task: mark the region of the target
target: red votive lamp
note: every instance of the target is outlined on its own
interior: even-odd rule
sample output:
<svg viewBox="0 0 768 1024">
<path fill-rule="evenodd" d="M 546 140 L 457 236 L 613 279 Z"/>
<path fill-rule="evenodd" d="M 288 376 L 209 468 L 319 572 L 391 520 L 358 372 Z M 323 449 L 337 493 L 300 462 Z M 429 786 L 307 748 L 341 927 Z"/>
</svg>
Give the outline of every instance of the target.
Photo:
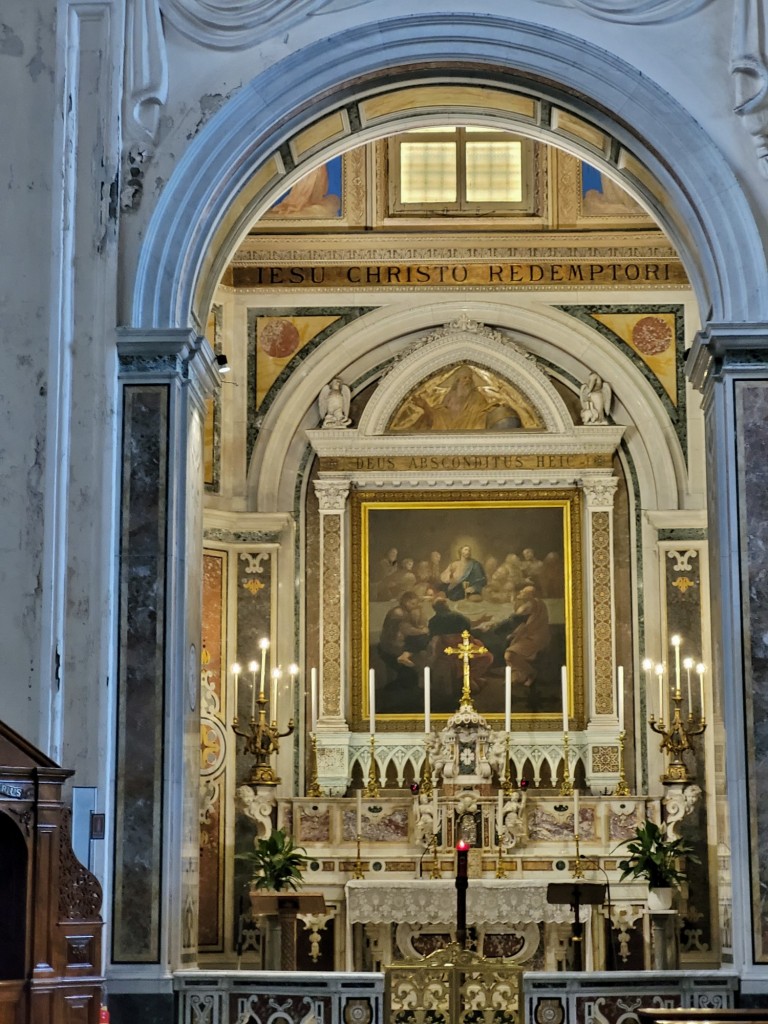
<svg viewBox="0 0 768 1024">
<path fill-rule="evenodd" d="M 457 878 L 467 878 L 468 872 L 468 860 L 469 844 L 463 840 L 459 840 L 456 845 L 457 857 Z"/>
</svg>

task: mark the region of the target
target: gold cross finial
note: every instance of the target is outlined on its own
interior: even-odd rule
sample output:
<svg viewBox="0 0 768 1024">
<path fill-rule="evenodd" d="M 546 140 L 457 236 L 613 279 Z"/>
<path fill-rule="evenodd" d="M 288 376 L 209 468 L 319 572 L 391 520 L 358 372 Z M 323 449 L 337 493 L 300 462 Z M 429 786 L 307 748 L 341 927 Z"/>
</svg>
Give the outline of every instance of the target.
<svg viewBox="0 0 768 1024">
<path fill-rule="evenodd" d="M 470 660 L 474 657 L 487 653 L 487 648 L 481 644 L 472 644 L 470 640 L 470 633 L 465 629 L 461 634 L 463 642 L 456 647 L 446 647 L 443 653 L 459 656 L 463 661 L 463 684 L 460 705 L 460 709 L 466 707 L 470 710 L 475 711 L 471 696 L 470 683 Z"/>
</svg>

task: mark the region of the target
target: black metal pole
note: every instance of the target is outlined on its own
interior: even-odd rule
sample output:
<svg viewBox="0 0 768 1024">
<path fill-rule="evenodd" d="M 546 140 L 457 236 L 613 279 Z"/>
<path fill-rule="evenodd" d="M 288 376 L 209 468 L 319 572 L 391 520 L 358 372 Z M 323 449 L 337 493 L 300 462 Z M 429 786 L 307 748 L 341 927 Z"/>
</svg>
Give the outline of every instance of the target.
<svg viewBox="0 0 768 1024">
<path fill-rule="evenodd" d="M 461 839 L 457 845 L 457 867 L 455 884 L 457 893 L 457 940 L 462 949 L 466 948 L 467 929 L 466 924 L 466 897 L 468 885 L 467 871 L 468 867 L 468 845 Z"/>
<path fill-rule="evenodd" d="M 572 926 L 573 960 L 573 971 L 583 971 L 583 926 L 580 920 L 580 887 L 578 882 L 573 885 L 573 898 L 574 922 Z"/>
</svg>

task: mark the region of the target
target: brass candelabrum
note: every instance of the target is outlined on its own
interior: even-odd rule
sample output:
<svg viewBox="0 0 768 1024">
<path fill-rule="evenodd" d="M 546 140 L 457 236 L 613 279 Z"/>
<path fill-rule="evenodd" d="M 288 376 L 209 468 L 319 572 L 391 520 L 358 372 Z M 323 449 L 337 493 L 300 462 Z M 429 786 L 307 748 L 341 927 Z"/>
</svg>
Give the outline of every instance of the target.
<svg viewBox="0 0 768 1024">
<path fill-rule="evenodd" d="M 575 861 L 573 871 L 573 878 L 583 878 L 584 874 L 581 855 L 580 852 L 580 842 L 579 835 L 575 834 L 574 838 L 575 842 L 576 852 Z"/>
<path fill-rule="evenodd" d="M 239 721 L 236 716 L 232 722 L 232 728 L 236 735 L 245 739 L 243 753 L 253 755 L 255 759 L 247 783 L 254 785 L 274 786 L 281 782 L 271 765 L 272 755 L 279 751 L 279 739 L 291 735 L 294 731 L 294 721 L 290 719 L 285 731 L 280 732 L 276 720 L 269 724 L 267 720 L 266 707 L 268 702 L 265 694 L 261 691 L 256 699 L 258 710 L 256 716 L 252 716 L 248 723 L 248 731 L 239 729 Z"/>
<path fill-rule="evenodd" d="M 317 752 L 317 738 L 314 732 L 310 734 L 310 761 L 309 782 L 307 788 L 306 795 L 310 797 L 320 797 L 324 794 L 319 782 L 318 775 Z"/>
<path fill-rule="evenodd" d="M 681 714 L 682 695 L 681 690 L 678 686 L 673 693 L 674 710 L 671 722 L 667 728 L 662 719 L 656 720 L 652 714 L 649 720 L 650 728 L 661 737 L 660 751 L 666 750 L 669 758 L 667 769 L 660 779 L 665 783 L 690 782 L 695 777 L 689 773 L 682 756 L 686 751 L 694 749 L 690 738 L 703 734 L 706 728 L 706 722 L 703 714 L 698 722 L 694 721 L 693 713 L 689 714 L 686 722 Z"/>
<path fill-rule="evenodd" d="M 419 786 L 419 792 L 427 799 L 431 798 L 434 789 L 432 768 L 428 750 L 426 750 L 421 772 L 421 776 Z"/>
<path fill-rule="evenodd" d="M 618 796 L 630 796 L 630 790 L 626 779 L 624 763 L 624 756 L 626 733 L 622 730 L 619 734 L 619 778 L 613 795 Z"/>
</svg>

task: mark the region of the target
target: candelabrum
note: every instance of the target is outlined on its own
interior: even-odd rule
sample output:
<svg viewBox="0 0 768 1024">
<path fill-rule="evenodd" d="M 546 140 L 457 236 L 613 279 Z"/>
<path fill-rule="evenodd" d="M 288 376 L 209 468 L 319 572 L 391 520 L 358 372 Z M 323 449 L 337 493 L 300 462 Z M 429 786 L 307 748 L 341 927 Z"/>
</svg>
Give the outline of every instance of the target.
<svg viewBox="0 0 768 1024">
<path fill-rule="evenodd" d="M 368 781 L 363 794 L 368 798 L 377 798 L 379 795 L 379 788 L 377 776 L 377 769 L 375 755 L 375 738 L 373 734 L 370 737 L 370 759 Z"/>
<path fill-rule="evenodd" d="M 678 686 L 673 693 L 674 710 L 671 722 L 667 728 L 661 718 L 657 721 L 652 714 L 649 720 L 650 728 L 661 737 L 660 749 L 667 752 L 669 758 L 666 772 L 661 777 L 663 783 L 690 782 L 694 777 L 689 772 L 683 760 L 683 753 L 693 749 L 691 738 L 703 734 L 706 728 L 706 723 L 703 713 L 698 723 L 690 713 L 686 722 L 681 715 L 682 692 Z"/>
<path fill-rule="evenodd" d="M 630 790 L 626 780 L 624 761 L 624 756 L 626 733 L 622 730 L 619 734 L 619 778 L 613 795 L 618 796 L 626 796 L 630 795 Z"/>
<path fill-rule="evenodd" d="M 245 740 L 243 752 L 254 756 L 254 762 L 247 782 L 252 785 L 277 785 L 280 781 L 271 765 L 272 755 L 279 751 L 279 739 L 291 735 L 294 731 L 294 722 L 290 719 L 285 732 L 280 732 L 276 722 L 268 723 L 266 713 L 267 699 L 263 692 L 255 699 L 258 706 L 257 714 L 249 720 L 247 731 L 241 730 L 237 718 L 232 719 L 233 732 Z"/>
<path fill-rule="evenodd" d="M 496 879 L 505 879 L 507 876 L 503 863 L 503 853 L 504 847 L 502 831 L 497 826 L 497 867 L 495 875 Z"/>
<path fill-rule="evenodd" d="M 573 794 L 573 788 L 570 773 L 569 737 L 568 732 L 563 732 L 563 776 L 559 792 L 561 796 L 568 796 Z"/>
<path fill-rule="evenodd" d="M 317 758 L 317 738 L 314 732 L 310 736 L 310 764 L 309 781 L 306 792 L 306 795 L 310 797 L 322 797 L 323 791 L 319 784 Z"/>
</svg>

